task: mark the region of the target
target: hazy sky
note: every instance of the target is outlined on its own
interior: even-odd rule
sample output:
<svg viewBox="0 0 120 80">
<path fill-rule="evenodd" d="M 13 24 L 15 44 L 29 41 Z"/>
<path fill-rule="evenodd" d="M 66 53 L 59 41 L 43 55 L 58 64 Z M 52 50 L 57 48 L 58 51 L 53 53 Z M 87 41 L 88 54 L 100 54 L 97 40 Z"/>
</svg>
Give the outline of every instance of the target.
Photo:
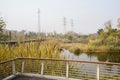
<svg viewBox="0 0 120 80">
<path fill-rule="evenodd" d="M 41 18 L 40 19 L 41 27 L 43 32 L 50 32 L 55 31 L 59 33 L 64 32 L 63 21 L 63 16 L 65 16 L 67 20 L 67 31 L 69 31 L 71 30 L 71 26 L 70 19 L 72 18 L 74 21 L 74 26 L 73 31 L 80 33 L 86 34 L 91 33 L 96 33 L 99 28 L 103 28 L 106 21 L 111 20 L 114 27 L 116 27 L 117 20 L 120 16 L 120 0 L 0 0 L 0 15 L 7 23 L 7 27 L 5 28 L 12 30 L 21 30 L 34 31 L 38 31 L 37 22 L 37 11 L 39 7 L 40 9 L 40 14 Z"/>
</svg>

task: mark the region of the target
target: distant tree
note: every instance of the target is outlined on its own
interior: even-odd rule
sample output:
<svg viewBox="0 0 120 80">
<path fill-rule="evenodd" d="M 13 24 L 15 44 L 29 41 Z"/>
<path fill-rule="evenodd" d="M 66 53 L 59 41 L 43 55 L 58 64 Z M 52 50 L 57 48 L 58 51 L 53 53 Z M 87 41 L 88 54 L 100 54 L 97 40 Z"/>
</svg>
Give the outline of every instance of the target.
<svg viewBox="0 0 120 80">
<path fill-rule="evenodd" d="M 0 34 L 0 41 L 7 41 L 8 39 L 8 35 Z"/>
<path fill-rule="evenodd" d="M 110 45 L 114 46 L 118 45 L 118 44 L 120 40 L 120 30 L 116 29 L 117 28 L 112 28 L 112 25 L 110 21 L 109 21 L 105 23 L 105 28 L 104 29 L 100 29 L 97 31 L 98 35 L 98 38 L 97 43 L 101 44 L 102 45 Z M 118 21 L 119 26 L 118 24 L 119 28 L 120 26 L 120 21 Z"/>
<path fill-rule="evenodd" d="M 72 41 L 73 40 L 73 36 L 70 36 L 69 34 L 68 39 Z"/>
<path fill-rule="evenodd" d="M 120 17 L 117 21 L 117 26 L 119 30 L 120 28 Z"/>
<path fill-rule="evenodd" d="M 6 24 L 2 18 L 1 16 L 0 19 L 0 32 L 2 32 L 6 25 Z"/>
<path fill-rule="evenodd" d="M 4 34 L 3 35 L 3 31 L 6 25 L 5 21 L 1 18 L 3 17 L 0 17 L 0 41 L 4 41 L 8 39 L 8 36 Z"/>
<path fill-rule="evenodd" d="M 33 38 L 37 37 L 37 33 L 33 32 L 29 32 L 25 34 L 25 37 L 28 38 Z"/>
<path fill-rule="evenodd" d="M 97 31 L 98 35 L 103 35 L 104 34 L 104 30 L 102 29 L 100 29 Z"/>
<path fill-rule="evenodd" d="M 64 36 L 64 38 L 65 38 L 73 42 L 76 42 L 78 37 L 80 36 L 76 33 L 71 31 L 67 32 Z"/>
</svg>

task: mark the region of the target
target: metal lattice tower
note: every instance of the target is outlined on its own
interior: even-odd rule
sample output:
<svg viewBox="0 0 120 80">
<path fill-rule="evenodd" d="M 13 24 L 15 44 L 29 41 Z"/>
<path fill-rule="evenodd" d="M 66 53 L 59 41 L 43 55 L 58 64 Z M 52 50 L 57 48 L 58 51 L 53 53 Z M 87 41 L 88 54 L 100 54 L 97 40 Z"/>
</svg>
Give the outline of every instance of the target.
<svg viewBox="0 0 120 80">
<path fill-rule="evenodd" d="M 74 23 L 72 17 L 71 20 L 71 31 L 73 31 Z"/>
<path fill-rule="evenodd" d="M 63 29 L 65 35 L 66 31 L 66 17 L 63 17 L 63 21 L 64 31 Z"/>
<path fill-rule="evenodd" d="M 42 33 L 41 32 L 40 20 L 40 9 L 38 9 L 38 34 Z"/>
</svg>

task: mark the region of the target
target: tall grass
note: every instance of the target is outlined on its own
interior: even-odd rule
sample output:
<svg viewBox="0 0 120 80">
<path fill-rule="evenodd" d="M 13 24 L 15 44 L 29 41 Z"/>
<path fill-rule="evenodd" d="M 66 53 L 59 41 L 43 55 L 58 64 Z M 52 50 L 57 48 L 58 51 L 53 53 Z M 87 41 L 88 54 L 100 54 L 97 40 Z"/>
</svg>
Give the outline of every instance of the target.
<svg viewBox="0 0 120 80">
<path fill-rule="evenodd" d="M 40 42 L 32 43 L 28 43 L 18 44 L 17 46 L 13 45 L 0 45 L 0 62 L 6 60 L 13 59 L 11 58 L 23 57 L 27 57 L 32 58 L 30 57 L 35 58 L 60 58 L 59 56 L 60 50 L 59 52 L 60 47 L 59 43 L 55 41 L 50 40 L 48 41 Z"/>
</svg>

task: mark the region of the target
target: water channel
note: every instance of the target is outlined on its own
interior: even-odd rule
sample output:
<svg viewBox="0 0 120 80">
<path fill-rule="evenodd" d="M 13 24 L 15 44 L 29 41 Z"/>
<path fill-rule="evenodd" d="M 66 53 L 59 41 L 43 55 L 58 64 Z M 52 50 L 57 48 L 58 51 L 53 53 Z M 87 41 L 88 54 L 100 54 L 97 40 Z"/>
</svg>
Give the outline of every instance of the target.
<svg viewBox="0 0 120 80">
<path fill-rule="evenodd" d="M 98 53 L 80 53 L 76 55 L 73 53 L 72 53 L 68 50 L 64 49 L 61 55 L 64 59 L 68 59 L 81 60 L 93 61 L 97 61 L 108 62 L 115 62 L 120 63 L 120 53 L 116 52 L 112 53 L 102 53 L 104 52 Z"/>
</svg>

